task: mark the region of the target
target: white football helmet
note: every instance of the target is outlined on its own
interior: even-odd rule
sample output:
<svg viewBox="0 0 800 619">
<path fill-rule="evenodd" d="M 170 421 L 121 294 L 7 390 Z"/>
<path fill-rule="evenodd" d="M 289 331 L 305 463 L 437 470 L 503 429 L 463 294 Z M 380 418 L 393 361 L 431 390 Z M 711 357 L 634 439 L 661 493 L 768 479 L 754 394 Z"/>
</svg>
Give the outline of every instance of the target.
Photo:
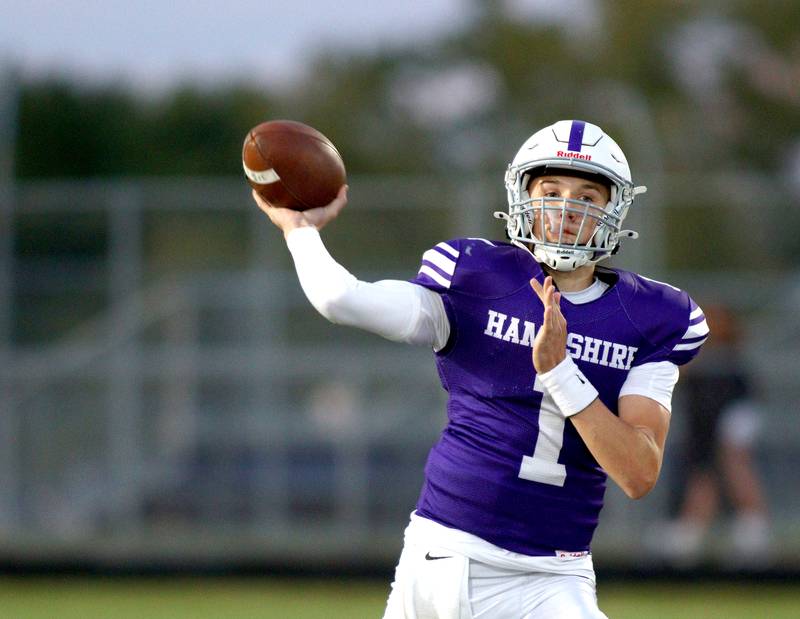
<svg viewBox="0 0 800 619">
<path fill-rule="evenodd" d="M 616 142 L 595 125 L 580 120 L 563 120 L 536 132 L 522 146 L 509 166 L 505 177 L 509 206 L 508 212 L 495 212 L 495 217 L 506 220 L 508 236 L 513 244 L 531 250 L 536 259 L 556 270 L 571 271 L 589 263 L 597 263 L 616 252 L 621 237 L 638 238 L 638 233 L 620 227 L 635 196 L 645 192 L 646 188 L 633 185 L 627 160 Z M 531 198 L 528 192 L 529 181 L 544 174 L 562 174 L 592 178 L 610 187 L 610 199 L 604 209 L 586 201 L 557 197 Z M 564 240 L 564 224 L 569 214 L 573 214 L 582 222 L 573 242 Z M 534 222 L 538 219 L 544 232 L 546 216 L 552 233 L 559 235 L 555 241 L 535 237 Z M 585 243 L 579 243 L 584 226 L 595 226 L 591 235 Z M 553 231 L 552 224 L 559 221 L 560 229 Z"/>
</svg>

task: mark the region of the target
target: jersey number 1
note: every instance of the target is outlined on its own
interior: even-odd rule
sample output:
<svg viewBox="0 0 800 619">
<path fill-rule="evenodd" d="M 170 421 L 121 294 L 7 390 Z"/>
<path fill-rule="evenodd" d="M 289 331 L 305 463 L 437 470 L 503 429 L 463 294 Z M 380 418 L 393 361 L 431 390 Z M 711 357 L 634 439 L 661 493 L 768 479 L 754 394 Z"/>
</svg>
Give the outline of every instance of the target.
<svg viewBox="0 0 800 619">
<path fill-rule="evenodd" d="M 558 462 L 558 458 L 563 445 L 564 432 L 566 419 L 562 415 L 549 395 L 545 393 L 537 375 L 533 390 L 543 393 L 539 413 L 539 430 L 533 456 L 523 456 L 518 476 L 523 479 L 556 486 L 563 487 L 566 477 L 566 467 Z"/>
</svg>

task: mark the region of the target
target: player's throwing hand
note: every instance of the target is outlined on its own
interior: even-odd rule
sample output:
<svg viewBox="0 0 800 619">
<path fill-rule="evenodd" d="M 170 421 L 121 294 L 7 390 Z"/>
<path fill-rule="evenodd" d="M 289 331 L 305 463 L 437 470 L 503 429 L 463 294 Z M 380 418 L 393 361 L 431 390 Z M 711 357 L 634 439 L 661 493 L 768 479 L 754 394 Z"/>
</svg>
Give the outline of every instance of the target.
<svg viewBox="0 0 800 619">
<path fill-rule="evenodd" d="M 335 199 L 328 205 L 321 207 L 308 209 L 304 211 L 298 211 L 286 208 L 275 207 L 258 194 L 256 190 L 252 190 L 252 197 L 260 209 L 267 214 L 271 221 L 287 235 L 290 231 L 298 227 L 312 226 L 320 230 L 337 216 L 347 203 L 347 185 L 342 185 Z"/>
<path fill-rule="evenodd" d="M 541 374 L 549 371 L 559 364 L 566 356 L 567 324 L 560 308 L 561 293 L 556 290 L 552 277 L 547 276 L 542 286 L 535 278 L 530 280 L 530 285 L 536 293 L 544 306 L 544 313 L 542 323 L 534 340 L 533 355 L 533 362 L 537 373 Z"/>
</svg>

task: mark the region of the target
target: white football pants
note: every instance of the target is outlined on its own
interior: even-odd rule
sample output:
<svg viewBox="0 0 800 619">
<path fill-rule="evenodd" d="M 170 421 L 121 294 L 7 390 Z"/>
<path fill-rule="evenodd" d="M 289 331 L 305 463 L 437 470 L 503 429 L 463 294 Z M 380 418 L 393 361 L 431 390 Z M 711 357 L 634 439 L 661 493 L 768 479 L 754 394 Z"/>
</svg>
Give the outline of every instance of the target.
<svg viewBox="0 0 800 619">
<path fill-rule="evenodd" d="M 598 608 L 594 583 L 590 579 L 576 575 L 518 571 L 494 567 L 441 548 L 406 545 L 401 555 L 383 619 L 608 619 Z"/>
</svg>

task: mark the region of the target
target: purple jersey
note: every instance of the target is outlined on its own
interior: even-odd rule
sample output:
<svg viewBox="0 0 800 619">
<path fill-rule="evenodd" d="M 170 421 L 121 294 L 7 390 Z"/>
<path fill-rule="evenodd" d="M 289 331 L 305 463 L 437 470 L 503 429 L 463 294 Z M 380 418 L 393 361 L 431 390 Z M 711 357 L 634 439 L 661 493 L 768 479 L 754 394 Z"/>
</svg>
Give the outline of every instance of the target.
<svg viewBox="0 0 800 619">
<path fill-rule="evenodd" d="M 544 308 L 528 283 L 532 276 L 543 282 L 545 275 L 530 253 L 509 244 L 476 239 L 460 239 L 438 244 L 426 252 L 414 282 L 442 294 L 451 329 L 448 343 L 435 357 L 442 384 L 448 393 L 448 423 L 427 459 L 424 483 L 416 513 L 447 526 L 468 532 L 505 549 L 529 555 L 552 555 L 557 551 L 588 551 L 604 498 L 606 476 L 571 423 L 567 423 L 538 382 L 532 362 L 532 345 Z M 682 365 L 695 357 L 704 338 L 703 313 L 685 292 L 626 271 L 598 268 L 595 274 L 612 285 L 598 300 L 575 306 L 562 297 L 561 307 L 568 324 L 567 351 L 598 391 L 601 401 L 616 414 L 619 392 L 631 368 L 648 362 L 667 361 Z"/>
</svg>

